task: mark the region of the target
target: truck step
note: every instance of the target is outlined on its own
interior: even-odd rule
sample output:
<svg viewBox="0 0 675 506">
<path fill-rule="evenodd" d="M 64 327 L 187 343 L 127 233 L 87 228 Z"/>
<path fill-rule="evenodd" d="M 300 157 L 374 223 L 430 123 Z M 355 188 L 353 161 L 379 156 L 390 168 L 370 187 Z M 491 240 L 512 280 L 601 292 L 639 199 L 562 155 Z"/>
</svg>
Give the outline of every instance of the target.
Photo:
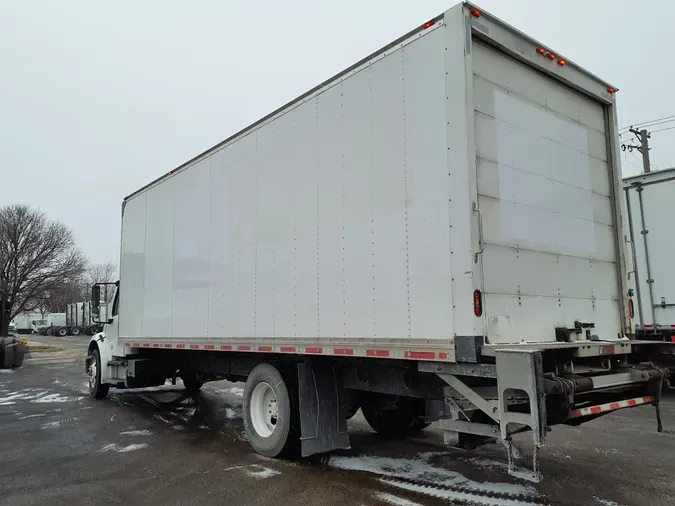
<svg viewBox="0 0 675 506">
<path fill-rule="evenodd" d="M 110 360 L 107 362 L 107 366 L 125 366 L 127 365 L 127 361 L 128 360 L 119 358 L 120 359 L 114 359 Z"/>
</svg>

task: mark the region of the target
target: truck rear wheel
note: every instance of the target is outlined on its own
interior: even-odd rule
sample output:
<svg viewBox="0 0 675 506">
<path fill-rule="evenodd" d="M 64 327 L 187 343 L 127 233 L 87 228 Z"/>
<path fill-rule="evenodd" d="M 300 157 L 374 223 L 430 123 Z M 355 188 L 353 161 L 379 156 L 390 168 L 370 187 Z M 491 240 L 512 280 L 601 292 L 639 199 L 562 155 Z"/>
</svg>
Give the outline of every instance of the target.
<svg viewBox="0 0 675 506">
<path fill-rule="evenodd" d="M 384 437 L 395 438 L 404 438 L 416 434 L 430 425 L 421 416 L 417 400 L 406 397 L 400 397 L 394 400 L 391 396 L 376 394 L 361 404 L 361 409 L 364 417 L 373 430 Z"/>
<path fill-rule="evenodd" d="M 106 397 L 109 391 L 109 385 L 101 383 L 101 367 L 100 354 L 97 348 L 92 351 L 90 364 L 88 369 L 89 381 L 89 389 L 91 397 L 98 399 Z"/>
<path fill-rule="evenodd" d="M 67 329 L 62 327 L 57 330 L 57 335 L 61 337 L 65 337 L 68 333 Z"/>
<path fill-rule="evenodd" d="M 71 335 L 75 336 L 79 336 L 81 333 L 81 329 L 78 327 L 73 327 L 71 331 Z"/>
<path fill-rule="evenodd" d="M 297 425 L 297 413 L 293 406 L 289 386 L 278 369 L 271 364 L 260 364 L 254 368 L 248 377 L 245 386 L 243 400 L 243 418 L 246 434 L 251 445 L 257 453 L 270 457 L 276 457 L 290 452 L 295 445 L 296 439 L 293 428 Z"/>
</svg>

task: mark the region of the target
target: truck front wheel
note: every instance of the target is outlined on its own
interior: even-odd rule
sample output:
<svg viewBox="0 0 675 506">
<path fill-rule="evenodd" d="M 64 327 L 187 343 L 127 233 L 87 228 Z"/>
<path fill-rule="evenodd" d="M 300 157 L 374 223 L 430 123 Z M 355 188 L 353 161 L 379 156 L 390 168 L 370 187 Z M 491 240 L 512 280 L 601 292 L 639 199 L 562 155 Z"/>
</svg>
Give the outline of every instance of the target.
<svg viewBox="0 0 675 506">
<path fill-rule="evenodd" d="M 269 364 L 260 364 L 254 368 L 248 377 L 245 386 L 243 400 L 243 418 L 246 434 L 251 445 L 256 452 L 265 456 L 274 457 L 290 452 L 295 445 L 294 427 L 296 426 L 297 414 L 293 407 L 289 385 L 277 368 Z"/>
<path fill-rule="evenodd" d="M 109 390 L 109 385 L 101 383 L 101 364 L 99 351 L 98 349 L 94 349 L 91 354 L 91 360 L 88 368 L 89 382 L 89 389 L 91 397 L 98 399 L 106 397 Z"/>
</svg>

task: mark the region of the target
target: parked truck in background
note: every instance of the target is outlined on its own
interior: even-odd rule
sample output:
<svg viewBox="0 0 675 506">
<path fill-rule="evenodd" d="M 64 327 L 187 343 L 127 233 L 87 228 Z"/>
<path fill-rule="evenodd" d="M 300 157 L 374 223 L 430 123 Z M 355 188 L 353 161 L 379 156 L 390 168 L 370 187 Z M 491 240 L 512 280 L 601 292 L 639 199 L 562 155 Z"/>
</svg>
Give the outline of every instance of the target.
<svg viewBox="0 0 675 506">
<path fill-rule="evenodd" d="M 670 210 L 675 193 L 675 167 L 668 169 L 642 174 L 624 179 L 624 189 L 626 200 L 626 220 L 628 224 L 628 243 L 630 247 L 629 278 L 629 289 L 633 296 L 634 312 L 634 332 L 638 339 L 661 339 L 675 343 L 675 267 L 673 256 L 675 249 L 675 238 Z"/>
<path fill-rule="evenodd" d="M 103 332 L 91 338 L 86 365 L 92 397 L 104 398 L 110 388 L 156 386 L 178 377 L 193 391 L 210 380 L 245 381 L 242 418 L 252 449 L 271 458 L 298 448 L 303 456 L 351 446 L 346 421 L 360 408 L 374 430 L 386 436 L 408 436 L 439 420 L 447 443 L 470 448 L 498 439 L 507 447 L 509 471 L 515 475 L 513 434 L 530 430 L 535 447 L 531 478 L 539 479 L 538 454 L 551 425 L 579 425 L 620 408 L 657 404 L 669 372 L 650 362 L 651 355 L 671 349 L 669 343 L 628 340 L 630 321 L 620 198 L 621 187 L 614 87 L 558 53 L 469 3 L 452 8 L 126 198 L 122 205 L 121 278 Z M 93 312 L 98 310 L 102 287 L 92 288 Z"/>
<path fill-rule="evenodd" d="M 65 329 L 68 335 L 76 336 L 82 334 L 94 335 L 102 330 L 102 325 L 92 322 L 91 305 L 90 301 L 78 302 L 68 304 L 66 314 L 66 322 Z"/>
</svg>

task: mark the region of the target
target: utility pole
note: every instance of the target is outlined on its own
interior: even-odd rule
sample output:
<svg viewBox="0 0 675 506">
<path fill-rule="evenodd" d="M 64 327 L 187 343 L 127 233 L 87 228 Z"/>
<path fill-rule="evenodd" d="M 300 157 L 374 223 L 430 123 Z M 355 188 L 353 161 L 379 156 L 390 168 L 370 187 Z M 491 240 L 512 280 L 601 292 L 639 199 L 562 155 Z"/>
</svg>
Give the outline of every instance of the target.
<svg viewBox="0 0 675 506">
<path fill-rule="evenodd" d="M 649 149 L 648 140 L 650 137 L 650 133 L 646 129 L 638 130 L 631 127 L 630 132 L 634 134 L 639 142 L 640 142 L 640 146 L 630 145 L 622 145 L 622 149 L 625 151 L 627 149 L 631 151 L 636 148 L 642 155 L 643 163 L 643 172 L 648 174 L 651 170 L 651 167 L 649 153 Z"/>
</svg>

